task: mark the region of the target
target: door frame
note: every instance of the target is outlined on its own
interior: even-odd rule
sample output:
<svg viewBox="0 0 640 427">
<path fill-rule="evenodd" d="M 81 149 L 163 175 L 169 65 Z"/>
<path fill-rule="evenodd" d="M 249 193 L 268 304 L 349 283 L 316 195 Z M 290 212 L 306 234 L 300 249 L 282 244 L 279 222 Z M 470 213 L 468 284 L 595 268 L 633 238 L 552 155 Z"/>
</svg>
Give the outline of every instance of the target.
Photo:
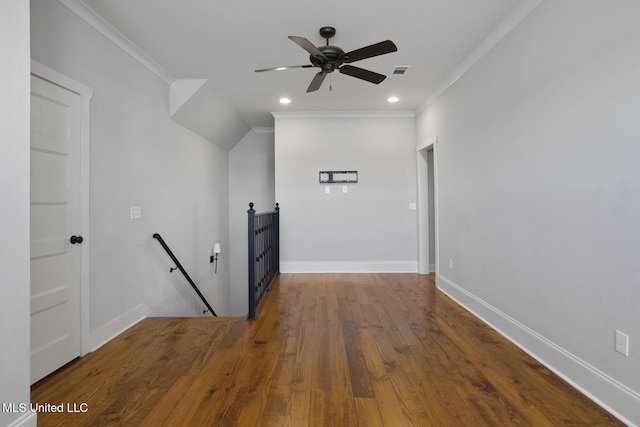
<svg viewBox="0 0 640 427">
<path fill-rule="evenodd" d="M 80 259 L 80 355 L 83 356 L 90 352 L 90 333 L 91 329 L 90 320 L 90 249 L 91 243 L 90 228 L 90 105 L 94 90 L 78 82 L 69 77 L 34 60 L 31 60 L 31 75 L 47 81 L 81 96 L 80 166 L 80 191 L 79 198 L 80 220 L 80 229 L 78 233 L 86 237 L 87 244 L 79 245 Z"/>
<path fill-rule="evenodd" d="M 438 151 L 438 137 L 436 136 L 424 141 L 416 146 L 417 153 L 418 205 L 418 270 L 419 274 L 427 274 L 431 273 L 429 259 L 429 241 L 430 237 L 434 237 L 435 247 L 435 272 L 437 278 L 439 270 L 438 207 L 438 169 L 437 165 Z M 428 203 L 429 199 L 429 187 L 428 182 L 430 174 L 427 159 L 425 155 L 428 150 L 433 150 L 433 166 L 434 192 L 433 196 L 434 206 L 434 228 L 435 236 L 430 236 L 428 223 L 429 217 Z"/>
</svg>

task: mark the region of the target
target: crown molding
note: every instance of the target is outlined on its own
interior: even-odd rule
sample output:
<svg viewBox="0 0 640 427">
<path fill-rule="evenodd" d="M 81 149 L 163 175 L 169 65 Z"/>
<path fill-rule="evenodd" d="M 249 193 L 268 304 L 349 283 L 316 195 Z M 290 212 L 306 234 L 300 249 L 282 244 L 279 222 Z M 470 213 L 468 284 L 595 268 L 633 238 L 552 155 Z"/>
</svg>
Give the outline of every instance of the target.
<svg viewBox="0 0 640 427">
<path fill-rule="evenodd" d="M 81 0 L 58 0 L 61 4 L 65 6 L 124 51 L 143 65 L 169 85 L 175 81 L 175 77 L 156 62 L 104 19 L 88 6 Z"/>
<path fill-rule="evenodd" d="M 276 118 L 384 118 L 415 117 L 415 113 L 411 111 L 292 111 L 290 112 L 270 112 Z"/>
<path fill-rule="evenodd" d="M 415 112 L 416 115 L 421 113 L 451 86 L 468 71 L 483 57 L 526 18 L 530 13 L 543 3 L 544 0 L 524 0 L 477 46 L 471 52 L 441 83 L 432 94 L 416 107 Z"/>
</svg>

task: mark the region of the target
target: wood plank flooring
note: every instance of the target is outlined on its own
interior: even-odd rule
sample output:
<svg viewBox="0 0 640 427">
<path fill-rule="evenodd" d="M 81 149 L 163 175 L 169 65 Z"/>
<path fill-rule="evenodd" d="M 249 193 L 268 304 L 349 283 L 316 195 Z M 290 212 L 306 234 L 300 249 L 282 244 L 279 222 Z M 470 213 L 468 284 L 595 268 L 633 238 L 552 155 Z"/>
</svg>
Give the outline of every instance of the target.
<svg viewBox="0 0 640 427">
<path fill-rule="evenodd" d="M 38 413 L 39 426 L 367 426 L 620 426 L 624 425 L 434 288 L 433 277 L 410 274 L 292 274 L 279 276 L 259 309 L 257 322 L 234 318 L 147 318 L 95 352 L 73 362 L 32 386 L 32 403 L 86 405 L 86 412 Z"/>
</svg>

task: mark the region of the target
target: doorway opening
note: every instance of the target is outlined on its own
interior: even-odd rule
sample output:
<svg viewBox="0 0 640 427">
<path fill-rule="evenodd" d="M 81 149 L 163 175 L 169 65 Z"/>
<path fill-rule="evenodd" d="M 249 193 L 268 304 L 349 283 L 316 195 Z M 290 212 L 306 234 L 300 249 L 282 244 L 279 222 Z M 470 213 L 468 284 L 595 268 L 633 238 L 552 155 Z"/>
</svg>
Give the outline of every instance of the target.
<svg viewBox="0 0 640 427">
<path fill-rule="evenodd" d="M 428 140 L 421 144 L 417 148 L 418 154 L 417 158 L 418 184 L 418 199 L 419 203 L 418 220 L 418 232 L 419 274 L 438 273 L 438 241 L 437 237 L 438 233 L 437 208 L 437 137 Z"/>
</svg>

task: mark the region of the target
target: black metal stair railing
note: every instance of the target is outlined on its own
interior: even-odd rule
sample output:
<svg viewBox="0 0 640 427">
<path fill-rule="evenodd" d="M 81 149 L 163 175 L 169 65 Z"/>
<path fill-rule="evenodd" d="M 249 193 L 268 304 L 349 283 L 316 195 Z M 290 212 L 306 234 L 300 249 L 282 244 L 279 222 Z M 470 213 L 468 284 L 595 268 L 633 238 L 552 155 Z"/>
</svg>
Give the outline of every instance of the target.
<svg viewBox="0 0 640 427">
<path fill-rule="evenodd" d="M 248 213 L 248 286 L 249 308 L 247 319 L 255 320 L 257 307 L 262 300 L 273 280 L 279 272 L 279 206 L 277 202 L 274 211 L 262 213 L 257 213 L 253 208 L 254 204 L 250 203 Z"/>
<path fill-rule="evenodd" d="M 164 240 L 158 233 L 153 234 L 153 238 L 157 239 L 162 247 L 163 247 L 174 263 L 175 263 L 176 267 L 170 269 L 170 273 L 177 269 L 181 271 L 185 278 L 202 301 L 208 309 L 203 311 L 203 314 L 209 311 L 215 318 L 217 315 L 204 296 L 196 285 L 187 273 L 177 258 L 173 253 Z"/>
</svg>

